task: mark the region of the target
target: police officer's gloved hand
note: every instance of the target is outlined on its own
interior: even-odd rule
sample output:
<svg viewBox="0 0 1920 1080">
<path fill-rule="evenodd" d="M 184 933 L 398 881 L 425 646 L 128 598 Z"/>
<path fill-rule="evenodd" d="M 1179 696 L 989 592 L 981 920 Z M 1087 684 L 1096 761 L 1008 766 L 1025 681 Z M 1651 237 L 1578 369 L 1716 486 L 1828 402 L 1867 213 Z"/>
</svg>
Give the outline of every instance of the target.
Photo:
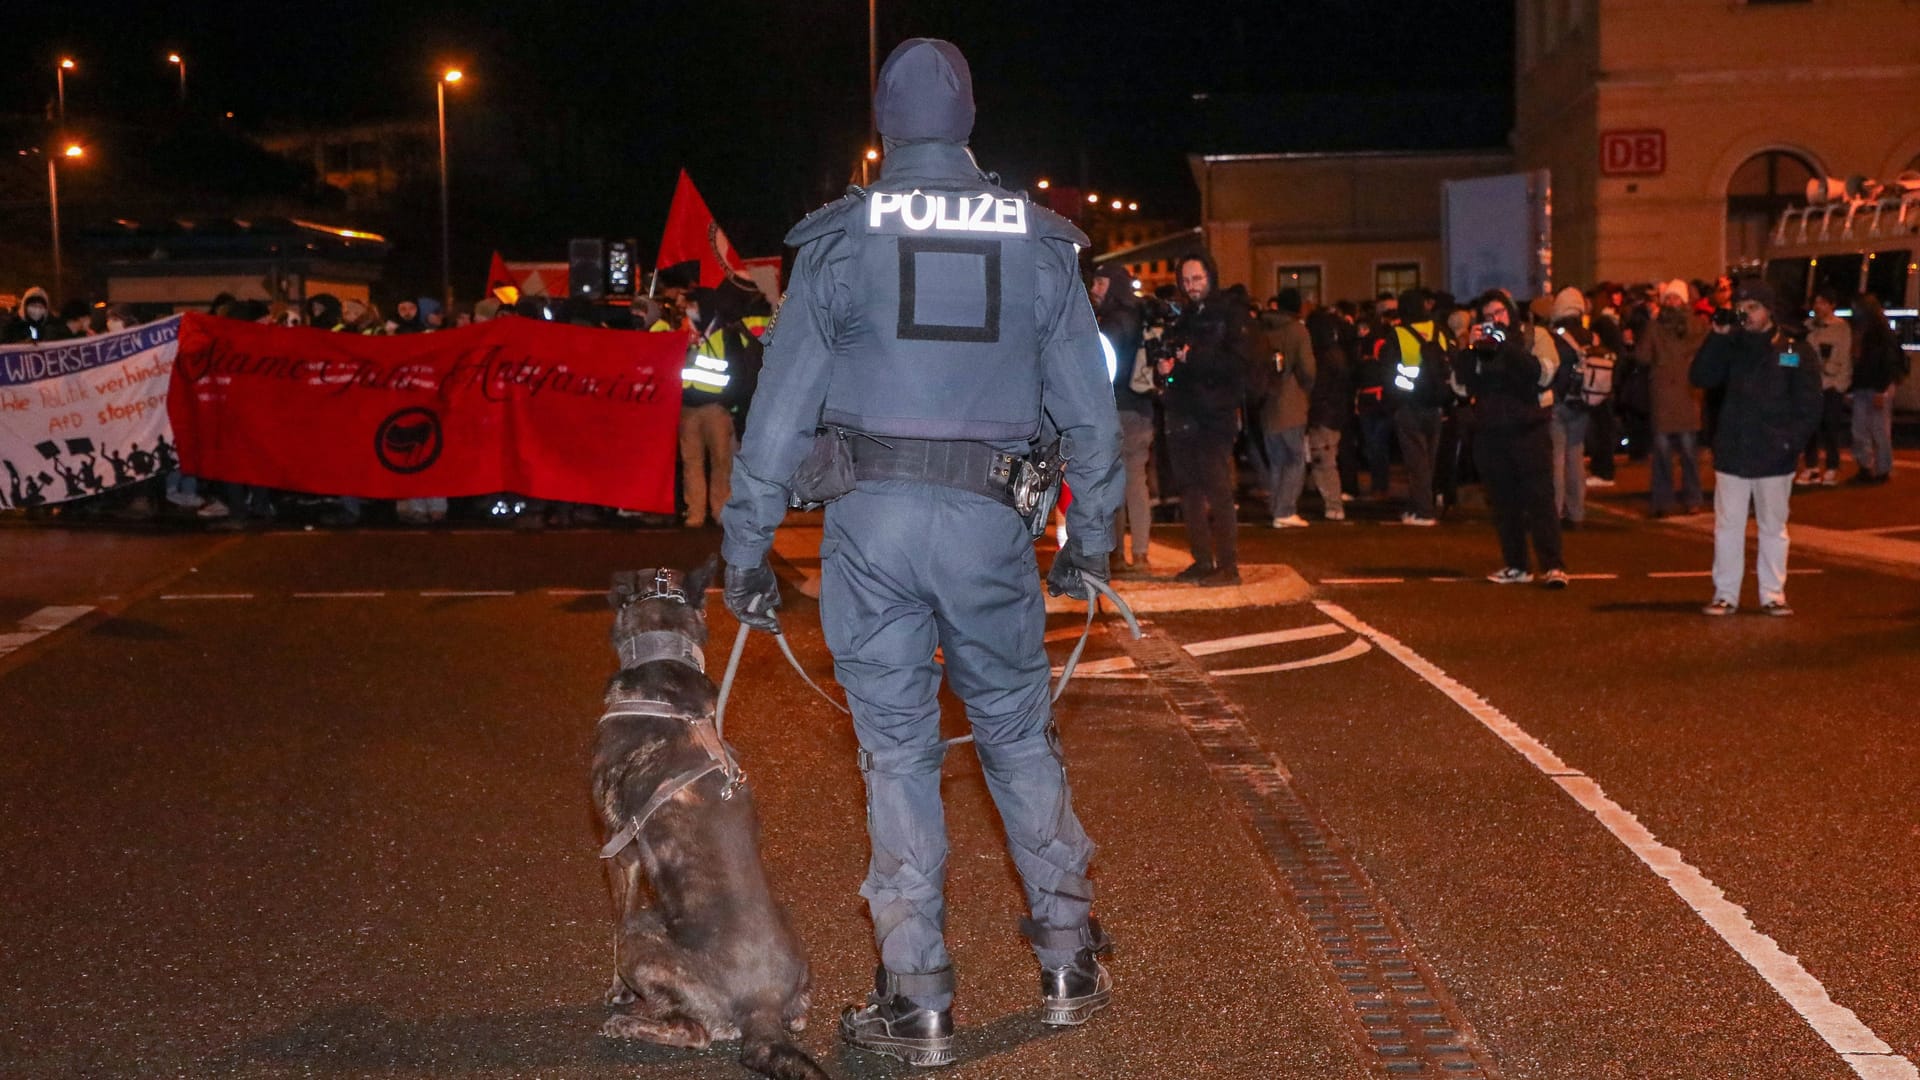
<svg viewBox="0 0 1920 1080">
<path fill-rule="evenodd" d="M 1066 596 L 1082 600 L 1091 600 L 1092 590 L 1081 576 L 1083 572 L 1103 582 L 1109 579 L 1109 566 L 1106 554 L 1090 555 L 1083 551 L 1077 539 L 1070 537 L 1055 557 L 1047 575 L 1048 592 L 1055 596 Z"/>
<path fill-rule="evenodd" d="M 775 612 L 781 604 L 777 580 L 769 565 L 763 560 L 752 566 L 727 565 L 725 572 L 723 598 L 726 607 L 742 624 L 777 634 L 780 630 Z"/>
</svg>

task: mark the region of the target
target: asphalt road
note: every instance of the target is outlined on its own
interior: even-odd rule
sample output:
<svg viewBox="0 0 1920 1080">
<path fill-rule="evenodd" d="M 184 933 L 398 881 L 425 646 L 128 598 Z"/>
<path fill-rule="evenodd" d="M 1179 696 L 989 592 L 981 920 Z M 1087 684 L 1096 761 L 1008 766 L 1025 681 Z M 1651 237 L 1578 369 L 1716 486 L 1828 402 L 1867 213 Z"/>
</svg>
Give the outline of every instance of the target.
<svg viewBox="0 0 1920 1080">
<path fill-rule="evenodd" d="M 1703 619 L 1709 540 L 1685 527 L 1639 521 L 1624 489 L 1569 542 L 1573 588 L 1495 587 L 1492 529 L 1472 512 L 1427 531 L 1390 526 L 1381 507 L 1294 533 L 1245 528 L 1242 560 L 1292 564 L 1316 589 L 1304 605 L 1152 616 L 1148 643 L 1124 643 L 1104 622 L 1060 711 L 1081 815 L 1098 843 L 1099 910 L 1119 942 L 1115 1007 L 1081 1030 L 1040 1028 L 1031 959 L 1013 930 L 1020 899 L 975 760 L 949 757 L 951 938 L 960 979 L 961 1077 L 1190 1075 L 1335 1079 L 1387 1075 L 1406 1014 L 1476 1057 L 1406 1075 L 1687 1080 L 1907 1076 L 1920 1056 L 1920 992 L 1911 945 L 1920 920 L 1920 770 L 1915 770 L 1920 585 L 1880 563 L 1795 554 L 1791 619 Z M 0 866 L 0 1077 L 717 1077 L 741 1075 L 728 1049 L 691 1053 L 610 1043 L 597 1035 L 610 967 L 610 912 L 586 790 L 586 761 L 601 687 L 614 666 L 602 589 L 613 570 L 695 562 L 718 545 L 714 532 L 118 534 L 0 529 Z M 845 720 L 802 688 L 765 638 L 752 639 L 727 728 L 754 779 L 770 873 L 811 953 L 817 988 L 806 1045 L 836 1076 L 896 1076 L 902 1071 L 836 1046 L 832 1020 L 870 984 L 861 789 Z M 1428 994 L 1390 1023 L 1328 919 L 1365 904 L 1385 929 L 1378 946 Z M 1920 483 L 1805 499 L 1838 530 L 1920 525 Z M 809 669 L 829 672 L 812 602 L 790 589 L 787 623 Z M 1052 649 L 1064 657 L 1077 617 L 1058 615 Z M 1332 868 L 1338 890 L 1302 886 L 1315 867 Z M 715 601 L 713 656 L 734 628 Z"/>
</svg>

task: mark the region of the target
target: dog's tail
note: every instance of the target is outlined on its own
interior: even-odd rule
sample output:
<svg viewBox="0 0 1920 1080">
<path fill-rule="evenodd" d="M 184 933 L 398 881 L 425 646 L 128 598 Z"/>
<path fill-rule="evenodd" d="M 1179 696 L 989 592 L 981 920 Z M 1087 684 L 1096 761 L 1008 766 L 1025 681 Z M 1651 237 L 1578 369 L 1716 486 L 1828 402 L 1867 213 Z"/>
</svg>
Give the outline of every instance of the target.
<svg viewBox="0 0 1920 1080">
<path fill-rule="evenodd" d="M 753 1072 L 780 1080 L 830 1080 L 829 1075 L 793 1042 L 782 1022 L 777 1008 L 762 1008 L 751 1013 L 742 1025 L 742 1050 L 739 1060 L 742 1065 Z"/>
</svg>

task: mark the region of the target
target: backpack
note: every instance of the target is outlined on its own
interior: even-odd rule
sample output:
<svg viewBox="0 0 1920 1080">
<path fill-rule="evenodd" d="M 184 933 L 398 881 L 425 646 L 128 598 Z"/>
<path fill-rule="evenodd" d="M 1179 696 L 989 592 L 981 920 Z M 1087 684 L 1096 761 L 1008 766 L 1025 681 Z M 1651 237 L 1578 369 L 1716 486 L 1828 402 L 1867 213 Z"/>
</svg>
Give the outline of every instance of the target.
<svg viewBox="0 0 1920 1080">
<path fill-rule="evenodd" d="M 1581 395 L 1585 405 L 1591 408 L 1604 404 L 1613 394 L 1617 358 L 1614 352 L 1596 343 L 1586 349 L 1580 363 L 1582 378 L 1580 385 Z"/>
<path fill-rule="evenodd" d="M 1583 369 L 1583 351 L 1570 340 L 1563 330 L 1553 330 L 1552 336 L 1559 358 L 1559 364 L 1547 389 L 1552 398 L 1548 404 L 1566 404 L 1571 407 L 1584 408 L 1586 404 L 1584 390 L 1586 378 Z"/>
</svg>

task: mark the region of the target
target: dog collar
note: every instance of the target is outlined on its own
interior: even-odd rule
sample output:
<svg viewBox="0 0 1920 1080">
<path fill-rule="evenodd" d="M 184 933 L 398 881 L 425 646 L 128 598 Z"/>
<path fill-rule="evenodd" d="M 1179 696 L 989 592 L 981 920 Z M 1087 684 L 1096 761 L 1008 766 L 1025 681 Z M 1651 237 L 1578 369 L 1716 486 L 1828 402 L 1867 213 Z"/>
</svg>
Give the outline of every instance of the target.
<svg viewBox="0 0 1920 1080">
<path fill-rule="evenodd" d="M 686 664 L 701 672 L 705 671 L 704 652 L 690 637 L 680 631 L 656 630 L 635 634 L 621 640 L 617 645 L 622 669 L 635 668 L 647 663 L 666 660 Z"/>
</svg>

